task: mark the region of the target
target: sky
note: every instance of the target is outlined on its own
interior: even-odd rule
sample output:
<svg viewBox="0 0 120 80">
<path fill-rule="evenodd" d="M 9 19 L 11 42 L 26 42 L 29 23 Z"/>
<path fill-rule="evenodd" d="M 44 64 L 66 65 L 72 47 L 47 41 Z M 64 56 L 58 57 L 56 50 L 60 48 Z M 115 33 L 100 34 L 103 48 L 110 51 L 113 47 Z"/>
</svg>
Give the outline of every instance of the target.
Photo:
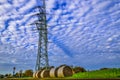
<svg viewBox="0 0 120 80">
<path fill-rule="evenodd" d="M 46 5 L 48 33 L 48 39 L 51 43 L 48 44 L 49 65 L 54 66 L 58 66 L 64 64 L 83 67 L 87 70 L 92 70 L 99 69 L 104 67 L 115 68 L 120 68 L 120 13 L 120 0 L 46 0 Z M 0 74 L 11 73 L 12 73 L 14 65 L 16 67 L 16 71 L 30 69 L 35 69 L 36 60 L 37 56 L 38 40 L 38 32 L 35 25 L 29 25 L 32 23 L 37 20 L 37 16 L 32 16 L 38 12 L 33 8 L 36 6 L 41 5 L 41 0 L 0 0 Z"/>
</svg>

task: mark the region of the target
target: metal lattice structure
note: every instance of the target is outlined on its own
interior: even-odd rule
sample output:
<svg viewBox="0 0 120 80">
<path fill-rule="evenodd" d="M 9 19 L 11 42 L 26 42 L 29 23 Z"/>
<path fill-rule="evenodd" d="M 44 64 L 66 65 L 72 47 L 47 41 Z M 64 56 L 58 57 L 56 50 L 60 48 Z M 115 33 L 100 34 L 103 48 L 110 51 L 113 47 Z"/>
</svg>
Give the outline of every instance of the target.
<svg viewBox="0 0 120 80">
<path fill-rule="evenodd" d="M 43 2 L 42 1 L 43 5 L 41 6 L 37 6 L 37 8 L 39 11 L 39 13 L 35 15 L 39 16 L 38 17 L 38 21 L 35 22 L 35 23 L 37 27 L 37 29 L 39 33 L 39 37 L 38 48 L 37 59 L 36 64 L 36 68 L 35 66 L 36 71 L 41 70 L 43 68 L 49 69 L 47 68 L 49 68 L 48 55 L 47 47 L 48 43 L 47 32 L 48 34 L 47 30 L 46 15 L 46 11 L 45 0 L 42 0 Z"/>
</svg>

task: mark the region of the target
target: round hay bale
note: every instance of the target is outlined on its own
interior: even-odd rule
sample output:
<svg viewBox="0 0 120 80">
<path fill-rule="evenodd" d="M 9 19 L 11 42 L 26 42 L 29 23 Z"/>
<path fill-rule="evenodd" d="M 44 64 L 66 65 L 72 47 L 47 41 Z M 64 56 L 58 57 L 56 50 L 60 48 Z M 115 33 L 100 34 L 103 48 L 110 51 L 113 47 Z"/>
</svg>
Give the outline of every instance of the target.
<svg viewBox="0 0 120 80">
<path fill-rule="evenodd" d="M 55 75 L 55 71 L 56 69 L 55 68 L 51 68 L 49 73 L 50 77 L 55 78 L 53 77 L 57 77 Z"/>
<path fill-rule="evenodd" d="M 36 78 L 41 78 L 41 72 L 44 70 L 40 70 L 36 72 Z"/>
<path fill-rule="evenodd" d="M 55 70 L 55 77 L 58 77 L 58 71 L 59 67 L 58 66 Z"/>
<path fill-rule="evenodd" d="M 57 73 L 57 77 L 66 77 L 74 75 L 73 74 L 73 70 L 68 66 L 62 66 L 58 68 Z"/>
<path fill-rule="evenodd" d="M 36 78 L 36 72 L 33 73 L 33 78 Z"/>
<path fill-rule="evenodd" d="M 39 78 L 38 75 L 40 71 L 37 71 L 35 76 L 37 77 L 35 78 Z"/>
<path fill-rule="evenodd" d="M 58 69 L 63 66 L 68 66 L 64 64 L 62 65 L 61 65 L 55 69 L 55 77 L 58 77 Z"/>
<path fill-rule="evenodd" d="M 50 73 L 49 75 L 50 70 L 46 70 L 46 69 L 42 71 L 41 74 L 41 78 L 46 78 L 50 77 Z"/>
<path fill-rule="evenodd" d="M 54 66 L 50 66 L 49 69 L 56 68 Z"/>
</svg>

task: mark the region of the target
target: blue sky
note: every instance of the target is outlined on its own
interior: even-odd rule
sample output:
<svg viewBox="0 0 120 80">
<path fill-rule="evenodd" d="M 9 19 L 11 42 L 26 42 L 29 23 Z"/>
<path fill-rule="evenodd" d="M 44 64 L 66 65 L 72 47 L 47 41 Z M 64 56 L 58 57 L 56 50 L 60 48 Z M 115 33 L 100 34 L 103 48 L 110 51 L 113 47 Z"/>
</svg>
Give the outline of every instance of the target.
<svg viewBox="0 0 120 80">
<path fill-rule="evenodd" d="M 120 67 L 120 61 L 119 63 L 120 57 L 120 0 L 47 0 L 46 3 L 47 18 L 48 32 L 49 30 L 48 38 L 50 42 L 48 46 L 49 60 L 50 65 L 57 66 L 64 64 L 76 66 L 81 66 L 85 68 L 90 70 L 97 69 L 104 67 Z M 0 73 L 12 73 L 12 70 L 14 66 L 16 67 L 17 71 L 21 70 L 30 69 L 35 69 L 38 40 L 38 33 L 36 29 L 36 26 L 30 24 L 37 20 L 37 17 L 33 16 L 31 16 L 38 12 L 32 9 L 37 5 L 41 5 L 40 0 L 1 0 L 0 3 Z"/>
</svg>

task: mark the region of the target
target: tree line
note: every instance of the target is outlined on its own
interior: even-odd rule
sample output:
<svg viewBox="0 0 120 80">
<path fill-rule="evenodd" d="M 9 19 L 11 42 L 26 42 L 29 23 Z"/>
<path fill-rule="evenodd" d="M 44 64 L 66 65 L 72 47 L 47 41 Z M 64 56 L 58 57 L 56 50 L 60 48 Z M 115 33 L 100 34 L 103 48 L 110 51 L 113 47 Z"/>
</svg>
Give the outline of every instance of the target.
<svg viewBox="0 0 120 80">
<path fill-rule="evenodd" d="M 29 70 L 25 70 L 24 72 L 21 70 L 18 72 L 13 71 L 13 74 L 9 73 L 4 75 L 0 74 L 0 78 L 7 78 L 20 77 L 18 78 L 23 77 L 32 77 L 33 75 L 33 70 L 31 69 L 27 69 Z"/>
</svg>

